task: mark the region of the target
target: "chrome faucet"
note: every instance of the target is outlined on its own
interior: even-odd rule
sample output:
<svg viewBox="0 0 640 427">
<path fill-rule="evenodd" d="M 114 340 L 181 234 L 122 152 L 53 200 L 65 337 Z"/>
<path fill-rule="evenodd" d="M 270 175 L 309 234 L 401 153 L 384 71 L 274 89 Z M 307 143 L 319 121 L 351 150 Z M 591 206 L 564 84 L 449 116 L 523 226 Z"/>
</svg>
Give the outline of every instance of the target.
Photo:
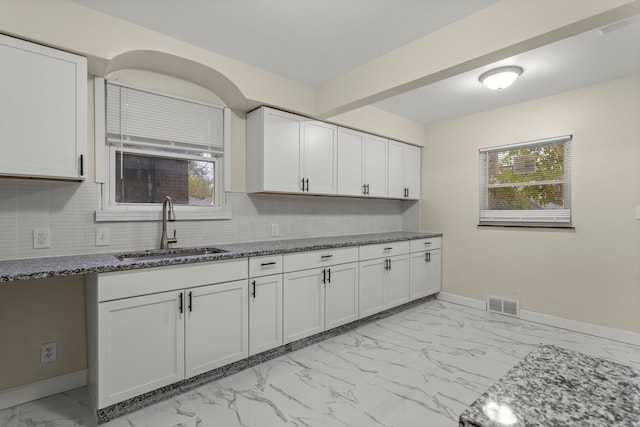
<svg viewBox="0 0 640 427">
<path fill-rule="evenodd" d="M 167 220 L 172 222 L 175 221 L 175 216 L 172 199 L 170 196 L 166 196 L 162 208 L 162 233 L 160 245 L 160 249 L 168 249 L 170 244 L 177 243 L 176 231 L 174 228 L 173 237 L 171 238 L 167 238 Z"/>
</svg>

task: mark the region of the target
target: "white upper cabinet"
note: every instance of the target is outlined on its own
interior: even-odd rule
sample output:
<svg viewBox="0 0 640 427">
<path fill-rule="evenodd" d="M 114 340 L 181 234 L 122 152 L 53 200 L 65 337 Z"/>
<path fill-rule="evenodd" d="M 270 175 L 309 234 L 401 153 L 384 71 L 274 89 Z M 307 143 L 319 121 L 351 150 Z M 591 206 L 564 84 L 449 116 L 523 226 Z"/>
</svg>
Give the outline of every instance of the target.
<svg viewBox="0 0 640 427">
<path fill-rule="evenodd" d="M 351 196 L 381 198 L 420 199 L 420 148 L 373 135 L 315 120 L 267 107 L 262 107 L 247 114 L 247 191 L 251 193 L 260 192 Z"/>
<path fill-rule="evenodd" d="M 337 126 L 321 122 L 304 119 L 303 124 L 302 157 L 301 180 L 305 179 L 305 192 L 312 194 L 324 194 L 335 195 L 337 192 Z"/>
<path fill-rule="evenodd" d="M 387 182 L 387 139 L 345 128 L 338 128 L 338 194 L 348 196 L 386 197 Z"/>
<path fill-rule="evenodd" d="M 0 35 L 0 123 L 2 146 L 2 155 L 0 159 L 0 175 L 77 180 L 86 179 L 87 123 L 87 65 L 86 58 L 10 37 Z"/>
<path fill-rule="evenodd" d="M 411 199 L 420 199 L 420 184 L 421 152 L 420 148 L 411 145 L 389 140 L 388 145 L 388 197 L 392 198 Z"/>
<path fill-rule="evenodd" d="M 265 107 L 261 107 L 247 115 L 247 192 L 273 192 L 336 195 L 337 172 L 336 168 L 337 144 L 337 126 L 312 120 L 296 115 Z"/>
<path fill-rule="evenodd" d="M 362 196 L 366 194 L 366 188 L 364 182 L 364 147 L 366 134 L 354 130 L 338 127 L 338 156 L 337 160 L 338 164 L 338 195 L 351 196 Z"/>
<path fill-rule="evenodd" d="M 367 196 L 374 197 L 387 197 L 387 178 L 388 174 L 386 165 L 387 155 L 387 139 L 371 135 L 367 135 L 365 140 L 364 151 L 364 182 L 366 186 Z"/>
</svg>

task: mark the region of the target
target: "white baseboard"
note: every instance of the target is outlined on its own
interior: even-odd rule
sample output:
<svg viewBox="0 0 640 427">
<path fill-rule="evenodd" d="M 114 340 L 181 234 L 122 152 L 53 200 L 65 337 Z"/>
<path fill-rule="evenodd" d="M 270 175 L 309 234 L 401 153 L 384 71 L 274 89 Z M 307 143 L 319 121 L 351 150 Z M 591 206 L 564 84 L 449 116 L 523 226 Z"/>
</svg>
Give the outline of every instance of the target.
<svg viewBox="0 0 640 427">
<path fill-rule="evenodd" d="M 629 344 L 640 346 L 640 333 L 613 328 L 564 318 L 540 313 L 526 310 L 519 310 L 519 317 L 520 319 L 582 333 Z M 444 292 L 440 292 L 436 298 L 440 300 L 481 310 L 486 310 L 486 302 L 484 301 L 448 293 Z"/>
<path fill-rule="evenodd" d="M 520 318 L 524 320 L 547 325 L 578 332 L 599 337 L 630 344 L 640 346 L 640 333 L 613 328 L 554 316 L 548 315 L 526 310 L 520 310 Z"/>
<path fill-rule="evenodd" d="M 0 390 L 0 410 L 55 394 L 67 391 L 87 385 L 87 369 L 78 371 L 40 381 L 19 386 L 4 390 Z"/>
<path fill-rule="evenodd" d="M 437 299 L 448 302 L 473 308 L 481 310 L 486 310 L 486 302 L 479 300 L 458 295 L 444 292 L 437 293 Z"/>
</svg>

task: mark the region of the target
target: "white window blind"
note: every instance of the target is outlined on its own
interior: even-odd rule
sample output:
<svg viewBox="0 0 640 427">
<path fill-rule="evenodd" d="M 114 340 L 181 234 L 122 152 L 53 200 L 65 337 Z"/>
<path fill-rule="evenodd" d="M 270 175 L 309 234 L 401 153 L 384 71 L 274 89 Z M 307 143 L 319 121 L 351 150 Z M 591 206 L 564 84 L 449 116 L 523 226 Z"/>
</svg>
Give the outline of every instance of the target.
<svg viewBox="0 0 640 427">
<path fill-rule="evenodd" d="M 127 144 L 190 149 L 221 153 L 224 147 L 224 108 L 196 102 L 107 82 L 106 107 L 107 141 L 111 144 L 120 145 Z"/>
<path fill-rule="evenodd" d="M 480 150 L 480 212 L 479 219 L 481 225 L 520 225 L 543 226 L 566 226 L 571 224 L 571 170 L 572 164 L 571 135 L 567 135 Z"/>
</svg>

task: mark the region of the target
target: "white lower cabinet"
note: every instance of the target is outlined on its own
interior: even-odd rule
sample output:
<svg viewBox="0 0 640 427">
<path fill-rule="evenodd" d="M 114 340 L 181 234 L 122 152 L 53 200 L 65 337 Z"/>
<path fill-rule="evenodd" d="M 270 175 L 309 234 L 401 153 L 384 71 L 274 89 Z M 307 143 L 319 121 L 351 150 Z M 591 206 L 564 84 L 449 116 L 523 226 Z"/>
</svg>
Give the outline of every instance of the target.
<svg viewBox="0 0 640 427">
<path fill-rule="evenodd" d="M 440 292 L 441 288 L 441 238 L 433 238 L 431 239 L 422 239 L 411 242 L 410 267 L 410 299 L 413 300 Z"/>
<path fill-rule="evenodd" d="M 284 344 L 289 343 L 358 319 L 358 251 L 356 247 L 290 254 L 285 254 L 284 259 L 285 272 L 284 277 L 284 314 L 283 318 Z"/>
<path fill-rule="evenodd" d="M 247 357 L 248 353 L 248 300 L 247 258 L 234 260 L 88 275 L 86 281 L 89 370 L 89 385 L 98 410 L 108 406 Z M 224 281 L 216 284 L 216 279 Z"/>
<path fill-rule="evenodd" d="M 100 303 L 98 309 L 99 321 L 98 342 L 99 348 L 97 372 L 98 380 L 98 408 L 102 408 L 152 390 L 184 379 L 184 315 L 179 312 L 179 296 L 182 292 L 172 291 Z"/>
<path fill-rule="evenodd" d="M 325 300 L 324 284 L 322 278 L 324 269 L 312 269 L 284 274 L 284 342 L 289 343 L 309 336 L 324 331 L 325 311 L 324 312 Z"/>
<path fill-rule="evenodd" d="M 359 302 L 359 317 L 362 318 L 376 313 L 383 310 L 385 306 L 384 287 L 384 280 L 386 260 L 380 259 L 373 259 L 359 262 L 360 287 Z"/>
<path fill-rule="evenodd" d="M 219 284 L 111 301 L 99 304 L 100 341 L 99 392 L 103 406 L 118 402 L 157 388 L 203 373 L 247 357 L 248 351 L 247 280 L 239 280 L 234 282 Z"/>
<path fill-rule="evenodd" d="M 86 275 L 89 384 L 97 410 L 277 347 L 354 321 L 440 290 L 441 276 L 441 238 L 433 238 L 264 256 Z"/>
<path fill-rule="evenodd" d="M 184 290 L 185 308 L 185 377 L 188 378 L 248 357 L 248 326 L 247 283 L 246 279 L 233 282 L 211 285 Z"/>
<path fill-rule="evenodd" d="M 289 343 L 353 321 L 358 320 L 358 267 L 357 262 L 346 264 L 336 265 L 325 268 L 321 268 L 292 272 L 284 274 L 284 342 Z"/>
<path fill-rule="evenodd" d="M 409 242 L 394 242 L 390 243 L 361 246 L 359 267 L 360 273 L 359 306 L 359 317 L 362 318 L 409 301 Z"/>
<path fill-rule="evenodd" d="M 283 341 L 282 319 L 283 315 L 283 278 L 282 274 L 277 274 L 256 278 L 251 278 L 249 282 L 249 354 L 252 355 L 272 349 L 282 345 Z"/>
<path fill-rule="evenodd" d="M 358 266 L 356 262 L 347 264 L 333 266 L 328 269 L 328 277 L 325 286 L 325 330 L 327 330 L 354 321 L 358 319 Z"/>
</svg>

